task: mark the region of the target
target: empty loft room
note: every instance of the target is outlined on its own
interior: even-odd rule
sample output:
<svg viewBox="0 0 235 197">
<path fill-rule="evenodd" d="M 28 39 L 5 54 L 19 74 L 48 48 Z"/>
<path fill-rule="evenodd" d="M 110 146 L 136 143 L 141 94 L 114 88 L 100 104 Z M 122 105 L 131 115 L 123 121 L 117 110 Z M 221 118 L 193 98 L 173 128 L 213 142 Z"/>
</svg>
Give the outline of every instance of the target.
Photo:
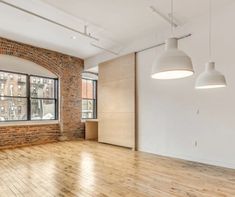
<svg viewBox="0 0 235 197">
<path fill-rule="evenodd" d="M 235 33 L 235 0 L 229 0 L 7 0 L 0 0 L 0 197 L 235 197 Z"/>
</svg>

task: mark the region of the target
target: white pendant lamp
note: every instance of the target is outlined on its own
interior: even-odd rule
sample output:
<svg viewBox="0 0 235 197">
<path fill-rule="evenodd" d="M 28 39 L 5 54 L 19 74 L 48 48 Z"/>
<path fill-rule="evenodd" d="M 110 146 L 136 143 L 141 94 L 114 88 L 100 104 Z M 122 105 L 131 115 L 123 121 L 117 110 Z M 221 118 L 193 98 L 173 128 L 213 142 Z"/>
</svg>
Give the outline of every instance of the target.
<svg viewBox="0 0 235 197">
<path fill-rule="evenodd" d="M 192 62 L 190 58 L 187 54 L 182 51 L 178 49 L 178 42 L 177 38 L 173 37 L 173 0 L 171 0 L 171 29 L 172 37 L 167 39 L 165 45 L 165 51 L 158 57 L 155 60 L 152 67 L 152 72 L 151 77 L 155 79 L 173 79 L 184 78 L 193 75 L 194 71 L 193 70 Z"/>
<path fill-rule="evenodd" d="M 217 88 L 226 87 L 226 81 L 224 75 L 223 75 L 219 72 L 215 70 L 215 62 L 209 62 L 206 64 L 206 68 L 204 72 L 200 74 L 198 78 L 197 77 L 196 85 L 196 89 L 202 89 Z"/>
<path fill-rule="evenodd" d="M 211 61 L 210 60 L 207 64 L 206 62 L 206 68 L 204 72 L 200 74 L 196 81 L 195 89 L 202 89 L 219 88 L 226 87 L 226 80 L 224 76 L 219 72 L 215 70 L 215 62 Z M 211 0 L 210 1 L 210 6 L 209 21 L 210 25 L 209 26 L 209 54 L 211 60 L 211 23 L 212 14 L 211 9 L 212 9 Z"/>
</svg>

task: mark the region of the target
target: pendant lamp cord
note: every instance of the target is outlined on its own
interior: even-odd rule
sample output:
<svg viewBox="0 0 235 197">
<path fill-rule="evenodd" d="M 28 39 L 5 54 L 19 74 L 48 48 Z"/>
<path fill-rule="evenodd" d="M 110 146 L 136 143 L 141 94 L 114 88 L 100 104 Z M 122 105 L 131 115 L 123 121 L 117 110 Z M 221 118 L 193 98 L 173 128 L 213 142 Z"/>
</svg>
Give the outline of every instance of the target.
<svg viewBox="0 0 235 197">
<path fill-rule="evenodd" d="M 209 0 L 209 61 L 212 61 L 212 48 L 211 44 L 212 42 L 211 43 L 212 37 L 211 39 L 212 35 L 212 2 L 213 1 Z"/>
<path fill-rule="evenodd" d="M 174 37 L 173 32 L 173 0 L 171 0 L 171 33 L 172 37 Z"/>
</svg>

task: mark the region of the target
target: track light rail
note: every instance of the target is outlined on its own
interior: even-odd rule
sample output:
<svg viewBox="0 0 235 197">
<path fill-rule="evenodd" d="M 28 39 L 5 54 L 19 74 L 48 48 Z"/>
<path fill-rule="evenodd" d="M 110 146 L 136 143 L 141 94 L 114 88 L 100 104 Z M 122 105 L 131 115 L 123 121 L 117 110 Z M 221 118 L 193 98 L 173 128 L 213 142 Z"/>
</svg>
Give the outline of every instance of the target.
<svg viewBox="0 0 235 197">
<path fill-rule="evenodd" d="M 92 46 L 105 51 L 110 53 L 114 55 L 118 55 L 120 54 L 113 51 L 103 47 L 97 45 L 93 43 L 90 43 Z"/>
<path fill-rule="evenodd" d="M 175 24 L 177 23 L 175 22 L 172 23 L 171 18 L 171 16 L 169 17 L 166 16 L 160 11 L 153 6 L 148 7 L 153 11 L 151 12 L 153 12 L 157 14 L 161 17 L 167 22 L 170 24 L 173 23 L 172 24 L 175 29 L 178 25 L 179 24 Z M 172 20 L 175 21 L 175 19 Z"/>
<path fill-rule="evenodd" d="M 12 4 L 3 0 L 0 0 L 0 3 L 2 3 L 6 5 L 21 11 L 23 12 L 31 15 L 46 21 L 54 24 L 61 27 L 74 32 L 86 37 L 87 37 L 96 41 L 99 41 L 99 39 L 93 36 L 89 33 L 87 33 L 87 27 L 85 24 L 84 28 L 84 32 L 80 31 L 65 25 L 57 22 L 53 20 L 40 15 L 25 9 Z"/>
<path fill-rule="evenodd" d="M 138 51 L 135 52 L 137 53 L 141 52 L 155 48 L 160 46 L 165 45 L 165 42 L 161 42 L 163 43 L 156 44 L 152 46 L 142 49 Z M 177 40 L 179 40 L 192 36 L 192 34 L 190 33 L 179 37 L 177 37 Z"/>
</svg>

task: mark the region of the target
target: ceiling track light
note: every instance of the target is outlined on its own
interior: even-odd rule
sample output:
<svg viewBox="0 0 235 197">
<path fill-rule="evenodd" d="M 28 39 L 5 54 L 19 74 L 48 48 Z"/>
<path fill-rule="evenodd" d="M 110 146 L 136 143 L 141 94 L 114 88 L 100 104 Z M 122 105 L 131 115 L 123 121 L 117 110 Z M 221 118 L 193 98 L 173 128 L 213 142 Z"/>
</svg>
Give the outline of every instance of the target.
<svg viewBox="0 0 235 197">
<path fill-rule="evenodd" d="M 171 19 L 172 17 L 170 13 L 168 16 L 165 15 L 160 11 L 153 6 L 151 6 L 149 7 L 152 11 L 153 12 L 160 16 L 161 17 L 167 22 L 170 24 L 172 23 L 172 24 L 175 28 L 179 25 L 178 24 L 174 22 L 175 20 L 173 17 L 173 24 Z"/>
<path fill-rule="evenodd" d="M 86 25 L 84 25 L 84 30 L 82 31 L 80 31 L 65 25 L 52 20 L 43 16 L 39 15 L 35 13 L 10 3 L 3 0 L 0 0 L 0 3 L 2 3 L 13 8 L 14 8 L 23 12 L 31 15 L 46 21 L 61 27 L 74 32 L 91 39 L 91 40 L 96 41 L 100 41 L 100 39 L 96 37 L 95 37 L 89 32 L 88 31 L 88 26 Z M 119 53 L 113 51 L 102 47 L 92 43 L 90 43 L 91 45 L 92 46 L 102 50 L 110 53 L 114 55 L 119 55 Z M 70 37 L 70 38 L 74 40 L 78 38 L 74 35 Z"/>
<path fill-rule="evenodd" d="M 212 33 L 212 4 L 211 0 L 209 0 L 209 57 L 210 61 L 207 63 L 206 64 L 205 71 L 199 75 L 199 76 L 196 81 L 195 88 L 198 89 L 203 89 L 220 88 L 225 87 L 227 86 L 225 77 L 219 71 L 215 70 L 215 62 L 211 61 L 212 53 L 211 41 Z"/>
<path fill-rule="evenodd" d="M 94 47 L 102 50 L 117 56 L 118 55 L 120 54 L 111 50 L 98 45 L 93 43 L 90 43 L 90 45 Z"/>
<path fill-rule="evenodd" d="M 25 9 L 12 4 L 3 0 L 0 0 L 0 2 L 6 5 L 14 8 L 21 11 L 34 16 L 41 19 L 54 24 L 61 27 L 69 30 L 79 34 L 81 35 L 89 38 L 96 41 L 99 41 L 99 39 L 93 36 L 89 33 L 88 34 L 86 29 L 87 27 L 85 24 L 84 28 L 84 32 L 80 31 L 65 25 L 57 22 L 55 21 L 40 15 Z"/>
<path fill-rule="evenodd" d="M 168 38 L 166 41 L 165 50 L 161 55 L 156 58 L 153 64 L 151 77 L 155 79 L 175 79 L 184 78 L 193 75 L 194 73 L 193 67 L 191 59 L 187 54 L 182 51 L 178 49 L 178 39 L 174 37 L 173 30 L 174 26 L 173 19 L 173 0 L 171 0 L 171 31 L 172 37 Z"/>
</svg>

